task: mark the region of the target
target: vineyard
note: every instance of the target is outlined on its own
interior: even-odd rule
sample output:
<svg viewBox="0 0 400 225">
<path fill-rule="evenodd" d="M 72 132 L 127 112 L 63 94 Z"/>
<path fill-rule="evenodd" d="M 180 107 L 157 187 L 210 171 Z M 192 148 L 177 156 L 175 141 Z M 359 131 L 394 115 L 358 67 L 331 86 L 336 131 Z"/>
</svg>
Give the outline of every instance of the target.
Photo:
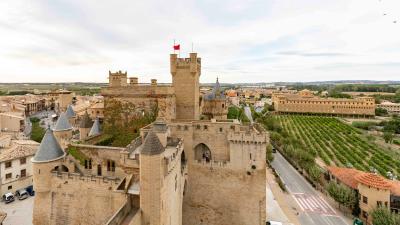
<svg viewBox="0 0 400 225">
<path fill-rule="evenodd" d="M 387 177 L 389 171 L 398 175 L 400 174 L 400 155 L 380 148 L 372 142 L 367 140 L 364 136 L 361 131 L 341 122 L 337 118 L 309 116 L 289 115 L 280 115 L 273 118 L 279 123 L 282 130 L 280 132 L 287 138 L 292 139 L 299 144 L 301 148 L 308 152 L 313 156 L 322 159 L 326 165 L 334 165 L 344 167 L 353 167 L 365 171 L 375 171 Z"/>
</svg>

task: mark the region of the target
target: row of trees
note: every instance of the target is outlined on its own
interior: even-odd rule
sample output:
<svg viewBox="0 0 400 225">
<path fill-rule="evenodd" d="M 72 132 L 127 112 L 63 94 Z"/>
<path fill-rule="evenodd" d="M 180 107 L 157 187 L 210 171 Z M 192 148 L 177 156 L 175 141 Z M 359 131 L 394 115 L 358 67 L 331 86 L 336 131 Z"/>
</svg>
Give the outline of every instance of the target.
<svg viewBox="0 0 400 225">
<path fill-rule="evenodd" d="M 299 168 L 304 169 L 309 176 L 311 180 L 318 183 L 322 173 L 320 169 L 316 164 L 315 160 L 315 156 L 310 152 L 307 149 L 300 141 L 292 137 L 285 131 L 277 120 L 272 116 L 266 116 L 258 119 L 258 122 L 262 123 L 266 129 L 270 131 L 270 138 L 272 143 L 283 151 L 284 155 L 291 160 L 292 163 Z"/>
</svg>

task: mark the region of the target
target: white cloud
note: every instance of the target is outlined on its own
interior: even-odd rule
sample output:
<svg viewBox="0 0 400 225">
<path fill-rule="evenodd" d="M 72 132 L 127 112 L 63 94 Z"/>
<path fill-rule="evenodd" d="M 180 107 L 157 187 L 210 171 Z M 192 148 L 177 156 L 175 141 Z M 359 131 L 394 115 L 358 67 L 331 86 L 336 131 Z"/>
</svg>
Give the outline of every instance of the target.
<svg viewBox="0 0 400 225">
<path fill-rule="evenodd" d="M 178 1 L 135 1 L 119 0 L 115 1 L 41 0 L 36 1 L 16 0 L 2 0 L 0 4 L 0 64 L 3 68 L 0 72 L 1 82 L 38 82 L 87 81 L 105 82 L 109 70 L 127 70 L 129 74 L 137 76 L 144 81 L 149 81 L 153 77 L 163 82 L 170 81 L 168 55 L 171 51 L 173 38 L 177 39 L 182 47 L 181 55 L 185 56 L 191 49 L 192 41 L 195 49 L 203 59 L 202 82 L 213 82 L 218 75 L 222 82 L 306 81 L 315 80 L 360 79 L 391 80 L 400 80 L 400 3 L 396 0 L 300 0 L 294 1 L 288 0 Z"/>
</svg>

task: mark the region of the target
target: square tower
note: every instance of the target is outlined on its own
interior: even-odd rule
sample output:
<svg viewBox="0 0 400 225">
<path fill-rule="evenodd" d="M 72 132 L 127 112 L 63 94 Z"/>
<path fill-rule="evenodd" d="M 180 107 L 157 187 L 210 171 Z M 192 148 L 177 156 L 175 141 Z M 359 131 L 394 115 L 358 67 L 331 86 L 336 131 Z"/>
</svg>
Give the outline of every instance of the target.
<svg viewBox="0 0 400 225">
<path fill-rule="evenodd" d="M 198 120 L 200 116 L 200 108 L 199 104 L 200 92 L 199 78 L 201 73 L 201 58 L 197 58 L 197 53 L 190 53 L 190 58 L 178 58 L 176 54 L 170 54 L 170 67 L 172 78 L 172 83 L 175 90 L 176 100 L 176 119 Z"/>
</svg>

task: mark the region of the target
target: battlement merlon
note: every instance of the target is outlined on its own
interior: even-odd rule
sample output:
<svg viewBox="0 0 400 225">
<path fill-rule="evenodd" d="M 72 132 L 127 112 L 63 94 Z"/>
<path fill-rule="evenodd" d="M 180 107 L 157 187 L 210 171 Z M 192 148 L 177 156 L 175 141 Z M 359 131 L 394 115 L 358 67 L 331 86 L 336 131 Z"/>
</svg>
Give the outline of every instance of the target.
<svg viewBox="0 0 400 225">
<path fill-rule="evenodd" d="M 178 54 L 170 54 L 170 71 L 173 76 L 177 71 L 178 70 L 189 70 L 191 74 L 192 73 L 196 73 L 201 74 L 201 58 L 197 57 L 197 53 L 190 53 L 190 57 L 188 58 L 178 58 Z"/>
<path fill-rule="evenodd" d="M 266 133 L 262 132 L 263 133 L 244 132 L 229 132 L 228 135 L 228 141 L 235 142 L 247 143 L 252 144 L 256 143 L 263 144 L 268 143 L 268 136 Z"/>
</svg>

